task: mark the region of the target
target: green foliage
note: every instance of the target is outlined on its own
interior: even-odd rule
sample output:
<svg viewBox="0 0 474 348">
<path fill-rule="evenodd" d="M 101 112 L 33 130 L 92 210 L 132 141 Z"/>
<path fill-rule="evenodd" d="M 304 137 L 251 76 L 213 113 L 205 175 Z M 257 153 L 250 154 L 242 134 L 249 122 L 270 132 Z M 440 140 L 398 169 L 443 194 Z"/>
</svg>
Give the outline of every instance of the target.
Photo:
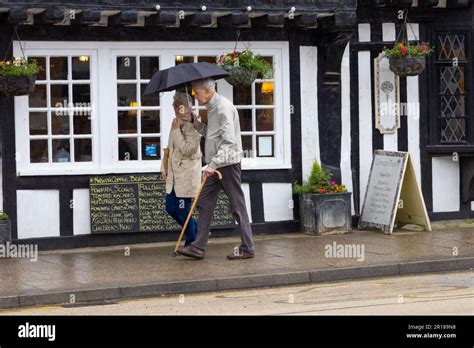
<svg viewBox="0 0 474 348">
<path fill-rule="evenodd" d="M 254 54 L 250 49 L 246 49 L 242 51 L 236 51 L 218 56 L 216 64 L 223 67 L 239 66 L 243 68 L 251 70 L 255 70 L 265 79 L 271 79 L 273 76 L 273 68 L 272 64 L 267 61 L 258 54 Z"/>
<path fill-rule="evenodd" d="M 8 220 L 9 218 L 7 214 L 5 212 L 1 211 L 0 212 L 0 220 Z"/>
<path fill-rule="evenodd" d="M 426 42 L 409 45 L 405 42 L 401 42 L 396 44 L 393 48 L 389 48 L 385 47 L 383 51 L 386 57 L 391 58 L 421 57 L 426 56 L 433 52 L 433 48 Z"/>
<path fill-rule="evenodd" d="M 296 181 L 293 185 L 293 192 L 298 194 L 307 193 L 319 193 L 323 194 L 328 193 L 332 193 L 347 192 L 346 186 L 338 184 L 334 181 L 331 181 L 332 173 L 323 169 L 317 161 L 314 161 L 310 175 L 307 181 L 302 184 L 298 184 Z"/>
<path fill-rule="evenodd" d="M 7 61 L 0 61 L 0 76 L 7 77 L 30 77 L 35 75 L 43 69 L 35 60 L 26 61 L 25 59 L 12 57 L 14 59 Z"/>
</svg>

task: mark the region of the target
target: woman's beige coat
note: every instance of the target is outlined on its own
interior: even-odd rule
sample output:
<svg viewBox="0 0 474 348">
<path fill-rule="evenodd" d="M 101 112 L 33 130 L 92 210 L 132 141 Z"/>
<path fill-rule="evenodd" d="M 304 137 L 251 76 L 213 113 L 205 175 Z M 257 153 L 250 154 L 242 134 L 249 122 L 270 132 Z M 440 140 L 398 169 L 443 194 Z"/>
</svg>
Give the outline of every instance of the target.
<svg viewBox="0 0 474 348">
<path fill-rule="evenodd" d="M 194 198 L 197 193 L 201 180 L 202 156 L 200 148 L 200 135 L 194 127 L 192 123 L 184 121 L 182 125 L 178 128 L 171 128 L 168 145 L 169 151 L 169 156 L 166 183 L 166 192 L 170 194 L 174 187 L 176 197 L 185 198 Z M 162 160 L 161 173 L 164 165 Z"/>
</svg>

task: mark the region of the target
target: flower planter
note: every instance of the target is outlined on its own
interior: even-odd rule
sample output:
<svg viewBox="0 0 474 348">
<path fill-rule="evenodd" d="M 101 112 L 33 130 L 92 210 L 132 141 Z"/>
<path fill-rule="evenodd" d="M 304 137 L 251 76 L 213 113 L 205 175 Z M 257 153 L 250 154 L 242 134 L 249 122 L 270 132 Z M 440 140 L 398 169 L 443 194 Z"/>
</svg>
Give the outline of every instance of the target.
<svg viewBox="0 0 474 348">
<path fill-rule="evenodd" d="M 342 193 L 329 193 L 325 194 L 307 193 L 299 194 L 301 231 L 308 234 L 319 235 L 346 233 L 351 231 L 351 192 L 344 192 Z"/>
<path fill-rule="evenodd" d="M 225 79 L 230 84 L 235 87 L 240 87 L 250 86 L 256 79 L 258 75 L 258 71 L 244 68 L 237 66 L 227 66 L 223 67 L 229 72 L 230 76 Z"/>
<path fill-rule="evenodd" d="M 7 242 L 11 242 L 11 222 L 8 218 L 7 220 L 0 220 L 0 244 L 4 244 Z"/>
<path fill-rule="evenodd" d="M 393 58 L 389 58 L 389 64 L 390 70 L 399 76 L 416 76 L 421 74 L 425 69 L 426 64 L 426 60 L 424 56 L 420 57 L 415 57 Z"/>
<path fill-rule="evenodd" d="M 0 76 L 0 91 L 9 96 L 18 96 L 27 95 L 34 91 L 35 86 L 36 76 L 26 77 L 6 77 Z"/>
</svg>

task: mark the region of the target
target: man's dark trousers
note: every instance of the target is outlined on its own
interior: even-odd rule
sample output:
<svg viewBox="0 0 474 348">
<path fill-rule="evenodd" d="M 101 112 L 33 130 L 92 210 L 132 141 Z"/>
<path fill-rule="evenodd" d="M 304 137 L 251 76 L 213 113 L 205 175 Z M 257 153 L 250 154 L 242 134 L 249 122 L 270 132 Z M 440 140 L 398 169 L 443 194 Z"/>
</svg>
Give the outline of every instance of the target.
<svg viewBox="0 0 474 348">
<path fill-rule="evenodd" d="M 211 221 L 213 216 L 219 193 L 222 188 L 229 198 L 232 214 L 237 221 L 241 236 L 241 244 L 239 248 L 244 251 L 254 251 L 253 237 L 249 219 L 246 207 L 244 194 L 241 187 L 241 163 L 234 164 L 218 168 L 222 175 L 223 179 L 221 181 L 216 174 L 208 177 L 198 200 L 197 207 L 199 213 L 198 226 L 198 231 L 196 239 L 192 245 L 205 251 L 207 245 Z"/>
</svg>

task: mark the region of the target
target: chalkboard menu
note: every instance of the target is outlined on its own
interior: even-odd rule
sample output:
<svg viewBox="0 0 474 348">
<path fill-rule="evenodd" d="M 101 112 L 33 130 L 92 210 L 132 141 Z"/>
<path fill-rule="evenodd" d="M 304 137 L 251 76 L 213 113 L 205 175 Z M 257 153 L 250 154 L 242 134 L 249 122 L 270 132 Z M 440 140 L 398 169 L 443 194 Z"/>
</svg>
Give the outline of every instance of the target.
<svg viewBox="0 0 474 348">
<path fill-rule="evenodd" d="M 92 233 L 142 232 L 180 230 L 180 226 L 165 212 L 165 199 L 166 193 L 165 182 L 159 178 L 159 175 L 150 174 L 122 175 L 100 176 L 90 178 L 90 203 L 91 229 Z M 227 196 L 221 191 L 215 211 L 211 227 L 234 227 L 234 220 L 230 211 L 230 204 Z M 193 216 L 197 218 L 197 208 Z"/>
</svg>

